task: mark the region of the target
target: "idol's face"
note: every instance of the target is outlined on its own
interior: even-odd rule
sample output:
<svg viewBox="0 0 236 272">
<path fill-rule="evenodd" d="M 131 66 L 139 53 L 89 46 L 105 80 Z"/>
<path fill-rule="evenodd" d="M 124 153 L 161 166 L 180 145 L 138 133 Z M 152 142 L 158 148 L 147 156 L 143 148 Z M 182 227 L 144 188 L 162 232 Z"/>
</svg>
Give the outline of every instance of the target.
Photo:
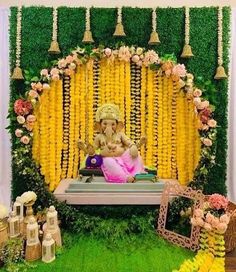
<svg viewBox="0 0 236 272">
<path fill-rule="evenodd" d="M 102 130 L 105 134 L 108 133 L 108 134 L 112 132 L 114 132 L 112 133 L 116 132 L 117 126 L 117 122 L 116 120 L 108 119 L 103 119 L 101 122 L 101 126 Z"/>
</svg>

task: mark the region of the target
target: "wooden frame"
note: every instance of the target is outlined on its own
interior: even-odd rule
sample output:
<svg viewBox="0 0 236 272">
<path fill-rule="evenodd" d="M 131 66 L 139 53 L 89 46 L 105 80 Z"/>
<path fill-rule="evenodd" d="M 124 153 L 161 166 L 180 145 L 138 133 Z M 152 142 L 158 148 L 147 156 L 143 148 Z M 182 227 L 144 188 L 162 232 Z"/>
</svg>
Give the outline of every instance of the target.
<svg viewBox="0 0 236 272">
<path fill-rule="evenodd" d="M 169 203 L 172 197 L 175 196 L 185 197 L 194 200 L 193 209 L 194 210 L 203 206 L 204 196 L 200 190 L 196 191 L 189 187 L 178 185 L 180 184 L 173 184 L 167 183 L 163 192 L 161 201 L 160 210 L 158 221 L 158 230 L 157 228 L 158 233 L 171 242 L 177 245 L 190 249 L 194 251 L 198 249 L 200 229 L 198 226 L 192 226 L 190 238 L 169 230 L 166 227 L 167 215 Z"/>
</svg>

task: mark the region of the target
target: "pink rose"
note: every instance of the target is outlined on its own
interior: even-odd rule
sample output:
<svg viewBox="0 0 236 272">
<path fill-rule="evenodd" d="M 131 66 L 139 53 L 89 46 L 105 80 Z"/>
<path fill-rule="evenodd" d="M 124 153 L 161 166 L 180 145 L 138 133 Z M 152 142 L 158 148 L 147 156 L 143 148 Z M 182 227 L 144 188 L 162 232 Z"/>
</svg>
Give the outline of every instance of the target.
<svg viewBox="0 0 236 272">
<path fill-rule="evenodd" d="M 203 141 L 203 144 L 209 147 L 210 146 L 212 146 L 212 141 L 208 138 L 203 138 L 202 143 Z"/>
<path fill-rule="evenodd" d="M 180 77 L 184 77 L 186 76 L 186 72 L 185 65 L 183 64 L 178 64 L 174 66 L 172 70 L 172 74 L 173 74 Z"/>
<path fill-rule="evenodd" d="M 33 90 L 30 90 L 28 94 L 31 98 L 37 98 L 38 96 L 38 95 L 37 91 Z"/>
<path fill-rule="evenodd" d="M 132 61 L 135 63 L 137 63 L 140 59 L 138 55 L 134 55 L 132 58 Z"/>
<path fill-rule="evenodd" d="M 112 53 L 112 50 L 109 48 L 105 48 L 104 50 L 104 54 L 108 57 L 110 57 Z"/>
<path fill-rule="evenodd" d="M 206 215 L 206 222 L 210 224 L 211 224 L 214 218 L 214 216 L 210 213 L 208 212 Z"/>
<path fill-rule="evenodd" d="M 222 215 L 220 218 L 220 222 L 222 223 L 224 223 L 228 224 L 230 220 L 230 217 L 226 214 Z"/>
<path fill-rule="evenodd" d="M 52 68 L 50 72 L 50 73 L 52 76 L 57 75 L 59 75 L 59 69 L 55 68 Z"/>
<path fill-rule="evenodd" d="M 222 195 L 218 194 L 212 194 L 209 198 L 208 200 L 209 202 L 210 207 L 213 208 L 218 209 L 216 210 L 222 209 L 226 210 L 228 206 L 228 199 Z"/>
<path fill-rule="evenodd" d="M 210 121 L 209 119 L 207 123 L 209 127 L 215 128 L 217 124 L 217 123 L 214 119 L 210 119 Z"/>
<path fill-rule="evenodd" d="M 208 223 L 204 223 L 203 227 L 208 231 L 211 231 L 212 230 L 212 226 Z"/>
<path fill-rule="evenodd" d="M 69 65 L 72 61 L 73 63 L 73 57 L 70 55 L 66 57 L 66 61 Z"/>
<path fill-rule="evenodd" d="M 200 97 L 202 95 L 202 91 L 200 89 L 196 88 L 193 93 L 194 96 L 196 97 Z"/>
<path fill-rule="evenodd" d="M 21 137 L 20 141 L 25 144 L 28 144 L 30 140 L 31 139 L 27 136 L 22 136 L 24 137 Z"/>
<path fill-rule="evenodd" d="M 67 65 L 67 61 L 64 59 L 62 59 L 58 61 L 58 67 L 61 68 L 65 68 Z M 73 57 L 72 56 L 72 58 L 73 58 Z M 52 76 L 52 73 L 51 74 Z"/>
<path fill-rule="evenodd" d="M 36 120 L 36 119 L 35 115 L 31 115 L 33 114 L 29 115 L 28 115 L 26 119 L 28 122 L 35 122 Z"/>
<path fill-rule="evenodd" d="M 25 115 L 29 114 L 32 109 L 32 105 L 31 102 L 21 99 L 17 99 L 14 104 L 14 110 L 17 115 Z"/>
<path fill-rule="evenodd" d="M 24 132 L 20 129 L 16 129 L 15 132 L 16 137 L 21 137 L 23 133 Z"/>
<path fill-rule="evenodd" d="M 143 63 L 142 62 L 140 59 L 136 64 L 137 65 L 141 67 Z"/>
<path fill-rule="evenodd" d="M 46 69 L 42 69 L 40 73 L 42 77 L 43 76 L 48 76 L 48 70 Z"/>
<path fill-rule="evenodd" d="M 219 230 L 220 233 L 224 233 L 225 232 L 227 228 L 227 224 L 225 223 L 219 223 L 216 228 L 218 232 Z"/>
<path fill-rule="evenodd" d="M 194 212 L 194 216 L 202 218 L 204 215 L 203 210 L 201 209 L 195 209 Z"/>
<path fill-rule="evenodd" d="M 43 90 L 49 90 L 50 89 L 50 85 L 46 83 L 43 83 Z"/>
</svg>

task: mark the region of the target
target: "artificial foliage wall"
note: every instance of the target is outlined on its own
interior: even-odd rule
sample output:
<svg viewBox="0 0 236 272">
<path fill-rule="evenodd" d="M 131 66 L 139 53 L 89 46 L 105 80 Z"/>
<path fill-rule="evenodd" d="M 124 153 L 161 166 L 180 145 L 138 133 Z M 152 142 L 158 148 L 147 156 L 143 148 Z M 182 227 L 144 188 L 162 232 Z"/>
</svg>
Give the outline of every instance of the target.
<svg viewBox="0 0 236 272">
<path fill-rule="evenodd" d="M 184 43 L 184 8 L 157 8 L 157 23 L 159 36 L 161 43 L 156 46 L 151 47 L 161 55 L 168 54 L 174 54 L 177 58 L 179 63 L 184 63 L 189 71 L 194 75 L 196 84 L 205 91 L 204 95 L 215 107 L 215 118 L 218 124 L 217 131 L 216 152 L 216 164 L 211 170 L 205 169 L 207 172 L 208 181 L 205 188 L 205 193 L 214 193 L 212 192 L 226 193 L 225 181 L 226 175 L 226 159 L 227 139 L 226 135 L 227 123 L 227 80 L 218 81 L 214 80 L 214 76 L 217 65 L 217 7 L 211 7 L 207 8 L 190 8 L 190 43 L 193 51 L 194 57 L 190 59 L 181 59 L 180 57 Z M 106 46 L 113 46 L 122 41 L 127 45 L 135 45 L 145 47 L 149 47 L 148 42 L 151 29 L 151 14 L 152 10 L 148 8 L 123 8 L 122 13 L 123 23 L 126 33 L 126 37 L 121 38 L 113 37 L 113 33 L 116 25 L 116 9 L 96 8 L 91 8 L 91 28 L 96 45 L 103 44 Z M 41 69 L 47 67 L 51 67 L 50 61 L 58 58 L 48 54 L 48 49 L 50 45 L 52 33 L 52 8 L 40 7 L 23 7 L 22 12 L 22 33 L 21 37 L 22 43 L 21 65 L 22 69 L 28 70 L 31 75 L 38 75 Z M 60 57 L 68 55 L 75 46 L 81 45 L 85 28 L 85 8 L 72 8 L 62 7 L 58 9 L 58 41 L 60 45 L 61 53 Z M 230 9 L 226 6 L 223 10 L 223 56 L 224 64 L 227 73 L 229 60 L 228 50 L 229 42 Z M 16 38 L 16 22 L 17 10 L 14 6 L 11 10 L 10 22 L 11 68 L 13 69 L 15 62 Z M 27 175 L 23 175 L 19 172 L 17 167 L 13 167 L 13 197 L 17 196 L 27 189 Z M 21 82 L 12 82 L 11 87 L 11 105 L 19 95 L 25 93 L 25 85 Z M 16 165 L 14 149 L 19 148 L 20 143 L 12 140 L 13 162 L 13 166 Z M 11 125 L 12 136 L 14 140 L 14 119 Z M 21 162 L 18 161 L 18 167 Z"/>
</svg>

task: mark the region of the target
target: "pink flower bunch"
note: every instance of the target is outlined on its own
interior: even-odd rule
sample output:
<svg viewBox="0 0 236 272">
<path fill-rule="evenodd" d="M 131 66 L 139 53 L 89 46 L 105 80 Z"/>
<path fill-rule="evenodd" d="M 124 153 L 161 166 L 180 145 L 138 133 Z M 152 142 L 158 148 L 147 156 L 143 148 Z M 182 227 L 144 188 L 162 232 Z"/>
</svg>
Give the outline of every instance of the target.
<svg viewBox="0 0 236 272">
<path fill-rule="evenodd" d="M 179 64 L 175 65 L 172 69 L 172 74 L 178 77 L 185 77 L 187 72 L 185 68 L 185 65 L 183 64 Z"/>
<path fill-rule="evenodd" d="M 218 194 L 213 194 L 209 197 L 208 201 L 211 208 L 214 209 L 218 210 L 222 209 L 226 211 L 226 210 L 228 206 L 228 199 L 222 195 Z"/>
<path fill-rule="evenodd" d="M 153 50 L 148 50 L 144 55 L 143 61 L 142 59 L 144 65 L 147 66 L 151 65 L 149 64 L 159 63 L 160 61 L 158 54 Z"/>
<path fill-rule="evenodd" d="M 131 55 L 130 50 L 129 52 L 129 47 L 127 46 L 121 46 L 118 52 L 118 56 L 121 61 L 126 61 L 126 62 L 130 61 Z"/>
<path fill-rule="evenodd" d="M 31 102 L 30 102 L 26 100 L 21 99 L 17 99 L 14 104 L 14 110 L 17 115 L 25 116 L 25 115 L 29 114 L 32 109 L 32 105 Z"/>
<path fill-rule="evenodd" d="M 196 209 L 193 214 L 193 216 L 191 220 L 192 225 L 201 227 L 207 230 L 208 231 L 214 230 L 224 234 L 225 230 L 226 232 L 227 226 L 230 220 L 230 216 L 226 211 L 228 204 L 228 200 L 223 196 L 219 194 L 213 194 L 208 198 L 208 202 L 204 202 L 204 208 L 202 209 Z"/>
</svg>

